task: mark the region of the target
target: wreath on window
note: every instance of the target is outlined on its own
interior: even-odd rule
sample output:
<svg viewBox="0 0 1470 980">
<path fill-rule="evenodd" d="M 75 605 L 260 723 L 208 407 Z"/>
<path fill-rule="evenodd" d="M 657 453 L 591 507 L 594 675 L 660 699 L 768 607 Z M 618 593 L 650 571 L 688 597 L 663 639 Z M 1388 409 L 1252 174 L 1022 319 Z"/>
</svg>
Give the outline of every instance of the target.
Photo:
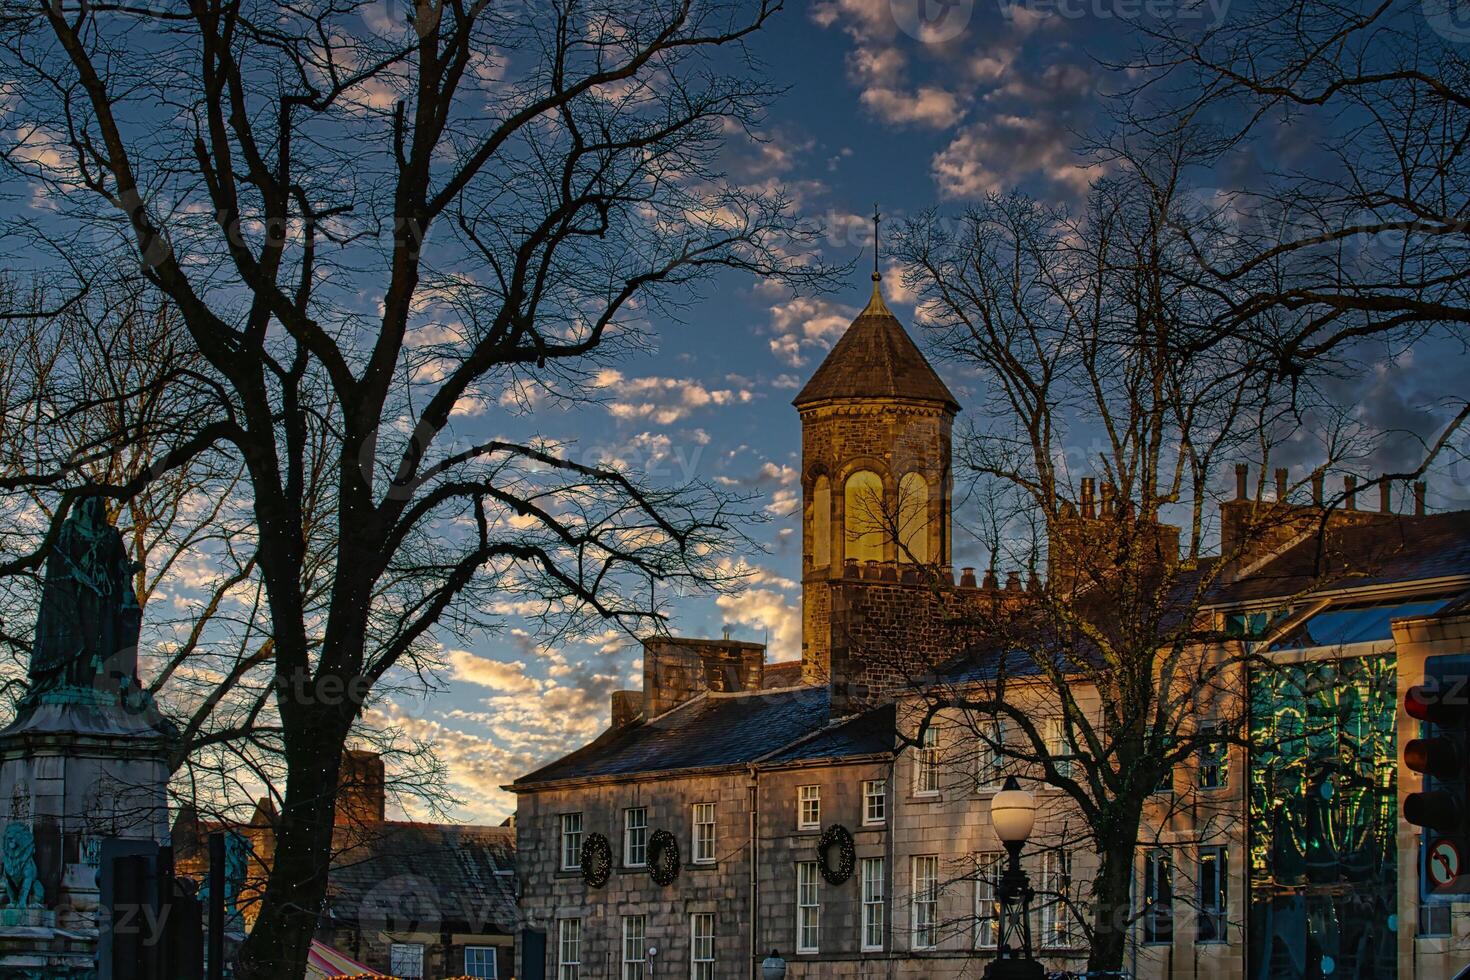
<svg viewBox="0 0 1470 980">
<path fill-rule="evenodd" d="M 601 888 L 609 882 L 612 866 L 612 853 L 608 839 L 600 833 L 591 833 L 583 844 L 581 854 L 581 872 L 585 882 L 595 888 Z"/>
<path fill-rule="evenodd" d="M 681 864 L 678 844 L 674 835 L 665 830 L 657 830 L 651 836 L 648 843 L 648 864 L 651 877 L 656 884 L 663 886 L 671 885 L 679 875 Z"/>
<path fill-rule="evenodd" d="M 854 839 L 850 831 L 843 825 L 835 824 L 826 828 L 817 844 L 820 871 L 825 881 L 833 885 L 841 885 L 853 876 L 855 865 L 855 852 Z M 835 844 L 838 851 L 837 867 L 832 867 L 828 857 L 829 852 Z"/>
</svg>

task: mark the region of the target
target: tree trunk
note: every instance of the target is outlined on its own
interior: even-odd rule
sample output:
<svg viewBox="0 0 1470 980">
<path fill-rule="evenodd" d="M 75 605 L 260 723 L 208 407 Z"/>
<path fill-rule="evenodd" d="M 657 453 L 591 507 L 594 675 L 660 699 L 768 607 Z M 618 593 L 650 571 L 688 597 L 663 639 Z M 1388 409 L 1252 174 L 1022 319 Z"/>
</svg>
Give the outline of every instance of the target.
<svg viewBox="0 0 1470 980">
<path fill-rule="evenodd" d="M 1121 971 L 1124 964 L 1130 926 L 1133 918 L 1131 902 L 1132 896 L 1133 869 L 1140 816 L 1136 810 L 1133 820 L 1117 820 L 1107 837 L 1099 836 L 1100 864 L 1093 891 L 1092 941 L 1087 965 L 1089 971 Z"/>
<path fill-rule="evenodd" d="M 256 922 L 240 951 L 237 975 L 241 980 L 303 980 L 310 944 L 315 934 L 327 891 L 339 770 L 347 729 L 341 724 L 334 706 L 314 708 L 318 723 L 297 739 L 289 736 L 285 754 L 288 772 L 284 802 L 275 838 L 275 849 L 264 898 Z"/>
</svg>

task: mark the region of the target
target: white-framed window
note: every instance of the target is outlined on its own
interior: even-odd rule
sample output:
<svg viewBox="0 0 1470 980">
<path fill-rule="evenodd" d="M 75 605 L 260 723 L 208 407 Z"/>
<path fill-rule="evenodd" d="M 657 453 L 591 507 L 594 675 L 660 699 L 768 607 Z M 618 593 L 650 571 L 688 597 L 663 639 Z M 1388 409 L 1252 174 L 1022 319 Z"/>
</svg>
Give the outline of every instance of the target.
<svg viewBox="0 0 1470 980">
<path fill-rule="evenodd" d="M 1199 916 L 1195 942 L 1204 943 L 1226 942 L 1227 938 L 1228 882 L 1228 852 L 1224 846 L 1208 846 L 1199 848 L 1197 879 Z"/>
<path fill-rule="evenodd" d="M 917 855 L 912 857 L 912 948 L 917 949 L 931 949 L 938 946 L 939 859 L 937 855 Z"/>
<path fill-rule="evenodd" d="M 624 867 L 641 867 L 646 865 L 648 832 L 647 809 L 643 807 L 629 808 L 624 811 Z"/>
<path fill-rule="evenodd" d="M 886 822 L 886 782 L 882 780 L 869 780 L 863 782 L 864 813 L 863 820 L 864 825 L 880 825 Z"/>
<path fill-rule="evenodd" d="M 622 916 L 622 980 L 643 980 L 647 961 L 646 926 L 646 917 L 642 915 Z"/>
<path fill-rule="evenodd" d="M 561 814 L 561 870 L 575 870 L 580 868 L 583 833 L 583 816 L 580 812 Z"/>
<path fill-rule="evenodd" d="M 1070 899 L 1071 869 L 1071 853 L 1059 849 L 1044 852 L 1042 856 L 1039 892 L 1041 945 L 1045 947 L 1056 948 L 1069 948 L 1075 945 L 1078 937 L 1073 927 Z"/>
<path fill-rule="evenodd" d="M 993 950 L 997 948 L 1000 906 L 996 896 L 999 877 L 1004 867 L 1004 855 L 1000 852 L 982 852 L 976 855 L 975 900 L 975 916 L 976 922 L 975 945 L 978 950 Z"/>
<path fill-rule="evenodd" d="M 694 804 L 692 809 L 693 815 L 691 858 L 692 863 L 699 864 L 715 863 L 716 858 L 715 844 L 716 836 L 716 827 L 715 804 L 711 802 Z"/>
<path fill-rule="evenodd" d="M 797 825 L 798 829 L 819 829 L 821 819 L 820 785 L 804 785 L 798 787 L 798 810 Z"/>
<path fill-rule="evenodd" d="M 984 724 L 978 737 L 977 786 L 984 789 L 997 788 L 1003 783 L 1006 758 L 1004 751 L 1006 729 L 1003 719 L 998 718 Z"/>
<path fill-rule="evenodd" d="M 940 751 L 938 745 L 939 737 L 938 726 L 931 722 L 922 732 L 915 752 L 914 795 L 933 795 L 939 792 Z"/>
<path fill-rule="evenodd" d="M 861 945 L 862 951 L 881 951 L 884 947 L 885 905 L 885 860 L 880 858 L 864 858 L 861 863 L 862 940 Z"/>
<path fill-rule="evenodd" d="M 1157 849 L 1146 852 L 1144 861 L 1143 914 L 1143 941 L 1147 944 L 1171 945 L 1173 940 L 1173 898 L 1172 861 L 1167 851 Z"/>
<path fill-rule="evenodd" d="M 580 968 L 582 923 L 580 919 L 569 918 L 558 921 L 558 965 L 557 980 L 581 980 Z"/>
<path fill-rule="evenodd" d="M 1065 720 L 1060 717 L 1047 718 L 1045 730 L 1047 754 L 1060 775 L 1064 777 L 1070 777 L 1072 773 L 1072 750 L 1068 741 Z"/>
<path fill-rule="evenodd" d="M 800 862 L 796 864 L 797 882 L 796 933 L 797 953 L 810 954 L 819 952 L 820 900 L 820 876 L 817 862 Z"/>
<path fill-rule="evenodd" d="M 691 980 L 714 980 L 715 972 L 714 932 L 715 916 L 711 913 L 696 913 L 691 916 Z"/>
<path fill-rule="evenodd" d="M 496 951 L 494 947 L 482 946 L 466 946 L 464 952 L 464 972 L 466 976 L 476 978 L 487 978 L 493 980 L 498 977 L 497 968 Z"/>
<path fill-rule="evenodd" d="M 390 948 L 390 972 L 396 976 L 408 980 L 421 980 L 424 976 L 424 945 L 412 943 L 391 943 Z"/>
</svg>

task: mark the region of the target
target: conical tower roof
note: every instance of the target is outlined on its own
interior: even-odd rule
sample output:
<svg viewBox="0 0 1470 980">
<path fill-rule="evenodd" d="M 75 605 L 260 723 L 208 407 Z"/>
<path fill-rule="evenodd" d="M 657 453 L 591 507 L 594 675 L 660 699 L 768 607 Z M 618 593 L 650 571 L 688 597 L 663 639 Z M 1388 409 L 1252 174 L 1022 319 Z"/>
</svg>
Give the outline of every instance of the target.
<svg viewBox="0 0 1470 980">
<path fill-rule="evenodd" d="M 885 303 L 880 288 L 880 278 L 875 272 L 873 292 L 868 304 L 847 329 L 793 401 L 799 407 L 822 401 L 846 399 L 887 398 L 940 403 L 952 411 L 959 411 L 959 404 Z"/>
</svg>

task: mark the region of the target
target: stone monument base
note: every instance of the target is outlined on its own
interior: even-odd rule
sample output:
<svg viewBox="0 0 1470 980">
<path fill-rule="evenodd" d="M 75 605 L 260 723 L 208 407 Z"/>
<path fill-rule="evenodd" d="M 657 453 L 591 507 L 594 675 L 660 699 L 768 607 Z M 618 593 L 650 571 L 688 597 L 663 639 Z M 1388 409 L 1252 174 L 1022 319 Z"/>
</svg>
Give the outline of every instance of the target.
<svg viewBox="0 0 1470 980">
<path fill-rule="evenodd" d="M 17 909 L 0 909 L 0 980 L 88 980 L 96 976 L 95 953 L 97 936 L 71 932 L 58 928 L 56 912 L 40 908 L 21 908 Z"/>
</svg>

